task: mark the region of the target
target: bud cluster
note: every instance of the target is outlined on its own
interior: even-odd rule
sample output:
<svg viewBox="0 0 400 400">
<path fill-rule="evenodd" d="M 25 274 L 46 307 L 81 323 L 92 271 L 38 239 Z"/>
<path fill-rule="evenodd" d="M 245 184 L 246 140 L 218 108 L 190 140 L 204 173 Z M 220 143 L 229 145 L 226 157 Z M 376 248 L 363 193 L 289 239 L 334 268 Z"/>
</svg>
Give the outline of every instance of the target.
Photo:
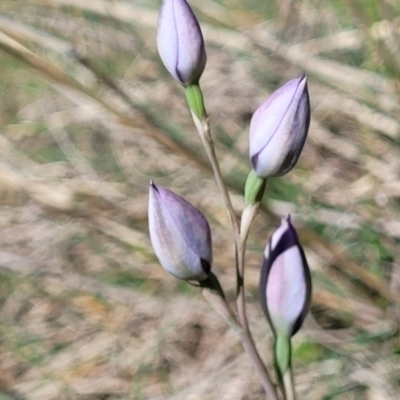
<svg viewBox="0 0 400 400">
<path fill-rule="evenodd" d="M 236 248 L 244 247 L 251 224 L 258 210 L 266 185 L 267 178 L 281 177 L 289 172 L 297 162 L 306 140 L 310 123 L 310 102 L 307 84 L 307 78 L 304 74 L 298 78 L 290 80 L 270 95 L 257 109 L 252 116 L 249 132 L 249 157 L 252 168 L 245 186 L 245 200 L 247 206 L 243 213 Z M 265 250 L 261 271 L 260 286 L 261 305 L 275 336 L 275 359 L 278 366 L 278 375 L 286 380 L 285 393 L 291 388 L 287 381 L 290 368 L 290 339 L 300 328 L 308 311 L 311 297 L 311 277 L 304 252 L 290 216 L 283 218 L 279 228 L 273 233 Z M 225 299 L 223 292 L 217 278 L 211 271 L 213 258 L 212 251 L 211 229 L 204 214 L 187 201 L 168 189 L 151 182 L 149 192 L 149 233 L 154 251 L 164 269 L 177 278 L 189 281 L 197 281 L 199 286 L 214 289 Z M 157 46 L 162 62 L 173 78 L 185 87 L 185 92 L 195 124 L 201 134 L 204 125 L 209 133 L 208 120 L 199 83 L 206 64 L 206 56 L 201 28 L 187 0 L 164 0 L 158 19 Z M 241 272 L 237 268 L 238 288 L 243 284 Z M 219 170 L 214 169 L 217 180 Z M 212 159 L 213 168 L 217 160 Z M 206 153 L 213 155 L 213 150 Z M 205 147 L 208 142 L 203 140 Z"/>
</svg>

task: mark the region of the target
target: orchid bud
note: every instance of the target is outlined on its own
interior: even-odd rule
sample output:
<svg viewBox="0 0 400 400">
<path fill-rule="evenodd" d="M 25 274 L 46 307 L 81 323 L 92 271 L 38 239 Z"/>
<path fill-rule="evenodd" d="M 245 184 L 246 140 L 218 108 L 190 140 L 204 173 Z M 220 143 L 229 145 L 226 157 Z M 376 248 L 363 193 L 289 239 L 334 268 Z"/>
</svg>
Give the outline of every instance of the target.
<svg viewBox="0 0 400 400">
<path fill-rule="evenodd" d="M 211 230 L 205 216 L 196 208 L 184 199 L 166 188 L 158 186 L 151 182 L 149 192 L 149 207 L 148 212 L 150 239 L 155 253 L 164 269 L 175 277 L 185 280 L 191 280 L 204 281 L 208 279 L 211 273 L 212 257 Z"/>
<path fill-rule="evenodd" d="M 310 105 L 307 84 L 307 79 L 305 75 L 299 78 L 291 80 L 274 92 L 255 112 L 251 120 L 250 129 L 249 147 L 250 159 L 253 168 L 258 176 L 264 178 L 282 176 L 291 170 L 297 161 L 304 145 L 309 128 L 310 118 Z"/>
<path fill-rule="evenodd" d="M 282 220 L 281 225 L 273 234 L 265 250 L 265 257 L 261 272 L 260 286 L 261 302 L 263 310 L 268 319 L 276 337 L 284 337 L 289 338 L 293 336 L 300 328 L 308 311 L 311 297 L 311 277 L 305 256 L 294 227 L 293 227 L 290 215 Z"/>
<path fill-rule="evenodd" d="M 206 64 L 206 56 L 203 37 L 199 24 L 192 10 L 186 0 L 164 0 L 159 14 L 157 36 L 157 44 L 159 53 L 162 61 L 166 68 L 175 79 L 185 86 L 198 83 Z"/>
</svg>

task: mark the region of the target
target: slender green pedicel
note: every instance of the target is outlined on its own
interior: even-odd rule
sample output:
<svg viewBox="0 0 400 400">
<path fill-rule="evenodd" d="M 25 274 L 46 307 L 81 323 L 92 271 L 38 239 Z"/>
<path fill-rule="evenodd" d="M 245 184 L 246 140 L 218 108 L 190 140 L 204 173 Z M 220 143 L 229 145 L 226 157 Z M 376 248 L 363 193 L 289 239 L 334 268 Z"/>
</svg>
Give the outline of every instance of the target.
<svg viewBox="0 0 400 400">
<path fill-rule="evenodd" d="M 252 169 L 249 174 L 246 181 L 245 188 L 245 199 L 246 205 L 251 205 L 261 201 L 263 195 L 265 190 L 267 180 L 257 175 L 257 173 Z"/>
<path fill-rule="evenodd" d="M 197 83 L 193 85 L 185 86 L 185 93 L 188 104 L 191 111 L 200 121 L 202 121 L 207 118 L 207 114 L 204 103 L 203 95 L 200 87 Z"/>
</svg>

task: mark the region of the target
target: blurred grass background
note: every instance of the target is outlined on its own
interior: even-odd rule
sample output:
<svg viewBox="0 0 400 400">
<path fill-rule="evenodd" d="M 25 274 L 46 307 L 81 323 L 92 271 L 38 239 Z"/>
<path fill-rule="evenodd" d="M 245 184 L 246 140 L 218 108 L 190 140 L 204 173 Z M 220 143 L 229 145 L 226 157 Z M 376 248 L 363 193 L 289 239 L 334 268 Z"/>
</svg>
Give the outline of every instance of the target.
<svg viewBox="0 0 400 400">
<path fill-rule="evenodd" d="M 147 189 L 150 178 L 174 190 L 204 211 L 212 223 L 216 271 L 228 292 L 234 294 L 234 261 L 229 222 L 192 123 L 181 88 L 169 77 L 156 54 L 155 33 L 159 1 L 55 0 L 2 0 L 0 9 L 0 399 L 90 399 L 249 400 L 264 398 L 256 377 L 233 334 L 196 289 L 173 279 L 161 269 L 150 247 L 147 232 Z M 277 1 L 194 0 L 190 2 L 202 24 L 209 60 L 202 82 L 222 168 L 239 214 L 243 206 L 241 193 L 249 165 L 247 158 L 248 125 L 253 111 L 278 86 L 305 71 L 308 75 L 313 114 L 309 137 L 297 167 L 286 178 L 270 180 L 263 212 L 255 223 L 249 243 L 247 281 L 250 322 L 262 354 L 270 364 L 270 332 L 258 305 L 257 284 L 263 248 L 280 217 L 290 211 L 294 217 L 314 276 L 313 310 L 294 342 L 296 383 L 300 399 L 399 399 L 400 378 L 400 342 L 399 331 L 400 276 L 399 252 L 400 150 L 400 3 L 396 0 Z"/>
</svg>

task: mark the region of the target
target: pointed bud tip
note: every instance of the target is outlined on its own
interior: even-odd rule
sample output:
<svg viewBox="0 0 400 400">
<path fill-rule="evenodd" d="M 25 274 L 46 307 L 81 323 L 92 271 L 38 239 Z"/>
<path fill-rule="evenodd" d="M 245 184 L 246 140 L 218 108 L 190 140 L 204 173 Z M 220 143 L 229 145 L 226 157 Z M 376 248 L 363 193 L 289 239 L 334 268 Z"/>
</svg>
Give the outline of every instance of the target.
<svg viewBox="0 0 400 400">
<path fill-rule="evenodd" d="M 292 217 L 290 213 L 289 213 L 284 217 L 282 218 L 282 222 L 287 222 L 291 224 L 292 226 L 293 224 L 293 222 Z"/>
</svg>

